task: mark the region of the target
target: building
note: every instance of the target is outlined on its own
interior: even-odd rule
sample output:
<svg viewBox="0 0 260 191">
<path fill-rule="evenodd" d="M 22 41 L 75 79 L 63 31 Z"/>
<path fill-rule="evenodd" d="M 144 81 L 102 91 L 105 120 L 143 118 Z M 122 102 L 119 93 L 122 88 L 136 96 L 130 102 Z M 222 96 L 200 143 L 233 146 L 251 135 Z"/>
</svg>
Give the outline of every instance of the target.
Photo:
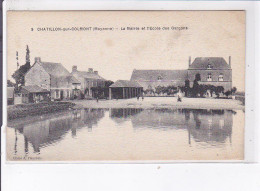
<svg viewBox="0 0 260 191">
<path fill-rule="evenodd" d="M 43 101 L 48 101 L 50 98 L 50 91 L 49 91 L 46 89 L 44 89 L 36 85 L 32 85 L 30 86 L 23 86 L 21 87 L 22 103 L 37 103 Z"/>
<path fill-rule="evenodd" d="M 231 57 L 229 57 L 229 63 L 228 65 L 224 58 L 220 57 L 197 57 L 191 64 L 191 58 L 189 58 L 189 66 L 187 70 L 134 70 L 131 77 L 131 81 L 137 82 L 146 90 L 155 90 L 155 87 L 162 86 L 166 87 L 169 86 L 173 86 L 178 87 L 185 86 L 185 81 L 189 80 L 191 88 L 193 86 L 193 82 L 196 74 L 199 74 L 201 79 L 199 84 L 204 84 L 218 86 L 223 86 L 225 91 L 231 90 L 232 86 L 232 76 L 231 61 Z"/>
<path fill-rule="evenodd" d="M 9 105 L 13 105 L 14 103 L 14 87 L 7 87 L 7 104 Z"/>
<path fill-rule="evenodd" d="M 225 91 L 233 89 L 232 88 L 232 76 L 231 61 L 231 57 L 229 57 L 229 64 L 221 57 L 198 57 L 191 63 L 190 58 L 189 61 L 189 67 L 187 71 L 188 73 L 188 79 L 190 82 L 191 88 L 196 74 L 200 74 L 201 79 L 199 83 L 202 84 L 218 86 L 223 86 Z"/>
<path fill-rule="evenodd" d="M 150 89 L 156 90 L 154 89 L 158 86 L 166 86 L 164 87 L 170 86 L 174 86 L 176 87 L 185 85 L 185 80 L 188 76 L 187 70 L 134 70 L 131 77 L 131 81 L 135 81 L 139 83 L 143 88 L 145 90 L 152 90 Z"/>
<path fill-rule="evenodd" d="M 81 82 L 81 92 L 84 93 L 85 97 L 94 97 L 94 93 L 93 88 L 97 87 L 101 87 L 101 88 L 105 87 L 105 84 L 106 80 L 98 74 L 98 71 L 94 71 L 93 68 L 89 68 L 88 71 L 79 71 L 77 68 L 77 66 L 73 66 L 72 69 L 71 75 L 75 77 L 77 80 Z"/>
<path fill-rule="evenodd" d="M 42 63 L 41 58 L 37 57 L 34 64 L 30 69 L 25 75 L 25 86 L 30 86 L 35 85 L 39 86 L 39 87 L 47 90 L 50 91 L 51 99 L 53 100 L 57 100 L 72 99 L 78 97 L 80 93 L 80 87 L 81 83 L 64 68 L 61 63 L 43 62 Z"/>
<path fill-rule="evenodd" d="M 109 87 L 109 99 L 126 99 L 135 97 L 140 96 L 142 96 L 143 90 L 143 88 L 138 82 L 125 80 L 119 80 L 115 82 L 115 83 L 110 86 Z"/>
</svg>

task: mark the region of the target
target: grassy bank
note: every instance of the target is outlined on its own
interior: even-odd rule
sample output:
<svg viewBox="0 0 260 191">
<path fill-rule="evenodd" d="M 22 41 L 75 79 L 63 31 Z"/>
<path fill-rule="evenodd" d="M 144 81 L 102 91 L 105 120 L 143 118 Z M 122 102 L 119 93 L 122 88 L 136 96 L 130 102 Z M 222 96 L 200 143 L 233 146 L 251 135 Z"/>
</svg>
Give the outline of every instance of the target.
<svg viewBox="0 0 260 191">
<path fill-rule="evenodd" d="M 38 115 L 60 111 L 65 110 L 69 108 L 71 108 L 75 105 L 74 103 L 66 102 L 48 102 L 44 103 L 28 104 L 26 104 L 16 105 L 8 106 L 7 112 L 8 120 L 24 117 L 29 116 Z"/>
</svg>

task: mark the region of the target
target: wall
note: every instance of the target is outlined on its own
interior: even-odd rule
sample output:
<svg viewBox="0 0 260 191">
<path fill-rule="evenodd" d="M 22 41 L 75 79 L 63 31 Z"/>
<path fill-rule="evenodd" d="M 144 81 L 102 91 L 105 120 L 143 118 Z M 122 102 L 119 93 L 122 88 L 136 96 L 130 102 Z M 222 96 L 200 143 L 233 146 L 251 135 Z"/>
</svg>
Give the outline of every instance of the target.
<svg viewBox="0 0 260 191">
<path fill-rule="evenodd" d="M 50 90 L 50 77 L 48 73 L 37 63 L 35 64 L 34 64 L 32 68 L 26 73 L 25 78 L 25 86 L 34 85 L 38 85 L 38 86 L 48 90 Z"/>
<path fill-rule="evenodd" d="M 193 81 L 195 80 L 195 76 L 198 72 L 200 74 L 201 80 L 199 83 L 200 84 L 212 85 L 217 86 L 223 86 L 225 90 L 225 91 L 230 90 L 231 90 L 232 86 L 232 70 L 188 70 L 188 78 L 190 82 L 190 87 L 194 86 L 193 85 Z M 209 73 L 211 73 L 212 79 L 212 81 L 207 81 L 208 72 Z M 220 74 L 223 74 L 223 80 L 225 81 L 219 81 L 218 78 Z"/>
<path fill-rule="evenodd" d="M 137 82 L 142 86 L 144 90 L 150 89 L 148 88 L 150 87 L 155 90 L 155 87 L 160 86 L 165 86 L 163 87 L 172 86 L 176 86 L 174 87 L 183 86 L 185 85 L 185 79 L 181 80 L 179 80 L 165 81 L 161 80 L 163 81 L 156 81 L 152 82 L 148 81 L 135 81 Z"/>
</svg>

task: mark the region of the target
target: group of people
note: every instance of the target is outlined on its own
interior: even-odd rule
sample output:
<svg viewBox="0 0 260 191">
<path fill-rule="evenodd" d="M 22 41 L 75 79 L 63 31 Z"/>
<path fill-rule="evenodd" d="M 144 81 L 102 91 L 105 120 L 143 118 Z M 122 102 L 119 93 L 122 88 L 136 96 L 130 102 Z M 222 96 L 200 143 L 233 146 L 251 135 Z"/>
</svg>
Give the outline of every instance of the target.
<svg viewBox="0 0 260 191">
<path fill-rule="evenodd" d="M 139 101 L 140 95 L 138 93 L 137 97 L 137 101 Z M 141 95 L 142 98 L 142 102 L 144 99 L 144 97 L 142 93 L 142 97 Z"/>
</svg>

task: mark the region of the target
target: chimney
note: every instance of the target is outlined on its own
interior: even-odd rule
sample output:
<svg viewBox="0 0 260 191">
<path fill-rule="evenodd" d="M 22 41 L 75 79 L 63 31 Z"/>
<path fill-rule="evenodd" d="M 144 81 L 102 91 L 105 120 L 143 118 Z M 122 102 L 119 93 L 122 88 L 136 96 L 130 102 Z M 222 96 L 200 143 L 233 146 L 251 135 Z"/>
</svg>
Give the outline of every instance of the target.
<svg viewBox="0 0 260 191">
<path fill-rule="evenodd" d="M 91 73 L 93 73 L 93 68 L 88 68 L 88 72 Z"/>
<path fill-rule="evenodd" d="M 189 67 L 191 64 L 191 56 L 189 56 Z"/>
<path fill-rule="evenodd" d="M 77 72 L 77 66 L 75 65 L 73 66 L 72 67 L 72 72 Z"/>
<path fill-rule="evenodd" d="M 98 75 L 98 71 L 94 71 L 95 74 Z"/>
<path fill-rule="evenodd" d="M 39 57 L 35 57 L 35 63 L 40 63 L 41 62 L 41 58 Z"/>
<path fill-rule="evenodd" d="M 231 68 L 231 56 L 229 56 L 229 65 Z"/>
</svg>

